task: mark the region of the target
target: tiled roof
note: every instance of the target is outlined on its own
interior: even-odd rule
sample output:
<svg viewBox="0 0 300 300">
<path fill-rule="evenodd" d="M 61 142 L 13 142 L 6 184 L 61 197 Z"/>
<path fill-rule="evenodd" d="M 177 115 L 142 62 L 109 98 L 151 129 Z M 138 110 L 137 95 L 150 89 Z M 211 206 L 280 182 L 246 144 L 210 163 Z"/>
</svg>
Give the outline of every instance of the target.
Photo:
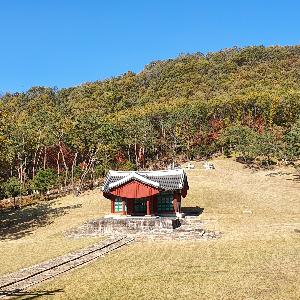
<svg viewBox="0 0 300 300">
<path fill-rule="evenodd" d="M 188 187 L 187 177 L 185 173 L 182 169 L 176 169 L 172 170 L 150 171 L 109 171 L 105 179 L 104 184 L 102 188 L 103 192 L 108 192 L 112 189 L 123 184 L 132 180 L 136 180 L 149 185 L 152 186 L 158 187 L 160 190 L 165 191 L 180 190 L 184 188 L 185 186 Z"/>
<path fill-rule="evenodd" d="M 122 185 L 128 182 L 133 180 L 137 180 L 138 181 L 154 187 L 159 188 L 160 184 L 158 182 L 150 180 L 147 178 L 138 174 L 139 173 L 133 172 L 127 176 L 117 181 L 110 183 L 109 182 L 108 188 L 109 190 Z"/>
</svg>

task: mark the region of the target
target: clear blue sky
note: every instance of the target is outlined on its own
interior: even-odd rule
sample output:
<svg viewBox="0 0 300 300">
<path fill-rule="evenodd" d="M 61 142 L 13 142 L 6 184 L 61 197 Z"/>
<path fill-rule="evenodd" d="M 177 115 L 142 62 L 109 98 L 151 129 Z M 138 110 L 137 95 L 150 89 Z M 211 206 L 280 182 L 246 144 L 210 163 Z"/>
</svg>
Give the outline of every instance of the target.
<svg viewBox="0 0 300 300">
<path fill-rule="evenodd" d="M 242 0 L 238 1 L 230 0 L 202 0 L 95 0 L 0 0 L 0 93 L 22 91 L 36 85 L 66 87 L 118 75 L 129 70 L 136 72 L 142 71 L 144 65 L 152 61 L 176 57 L 179 53 L 207 52 L 235 46 L 258 45 L 292 45 L 299 44 L 300 34 L 300 1 L 296 0 Z"/>
</svg>

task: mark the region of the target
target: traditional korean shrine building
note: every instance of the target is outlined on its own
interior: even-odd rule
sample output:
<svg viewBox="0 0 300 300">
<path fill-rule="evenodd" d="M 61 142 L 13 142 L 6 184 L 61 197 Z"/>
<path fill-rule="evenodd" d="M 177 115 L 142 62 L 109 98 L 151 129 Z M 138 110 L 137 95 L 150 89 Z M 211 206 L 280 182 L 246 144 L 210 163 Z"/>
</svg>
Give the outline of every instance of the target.
<svg viewBox="0 0 300 300">
<path fill-rule="evenodd" d="M 104 196 L 111 201 L 111 213 L 135 216 L 141 216 L 145 215 L 149 216 L 154 215 L 174 215 L 181 212 L 181 199 L 187 196 L 188 184 L 186 173 L 181 169 L 173 169 L 175 170 L 151 171 L 109 171 L 104 182 L 102 189 Z"/>
</svg>

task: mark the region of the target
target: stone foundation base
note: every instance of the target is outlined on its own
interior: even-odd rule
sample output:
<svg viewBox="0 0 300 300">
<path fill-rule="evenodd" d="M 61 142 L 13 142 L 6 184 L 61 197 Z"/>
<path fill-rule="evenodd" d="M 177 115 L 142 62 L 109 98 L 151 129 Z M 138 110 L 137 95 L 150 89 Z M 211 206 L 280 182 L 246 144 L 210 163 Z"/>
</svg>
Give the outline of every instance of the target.
<svg viewBox="0 0 300 300">
<path fill-rule="evenodd" d="M 129 235 L 134 235 L 135 239 L 141 239 L 182 240 L 191 240 L 207 238 L 215 238 L 219 236 L 219 233 L 206 231 L 203 228 L 202 222 L 196 218 L 186 218 L 182 219 L 174 217 L 175 218 L 153 216 L 141 217 L 118 216 L 114 215 L 115 216 L 108 216 L 88 222 L 76 228 L 70 230 L 65 233 L 69 237 L 97 236 L 102 235 L 108 236 Z"/>
</svg>

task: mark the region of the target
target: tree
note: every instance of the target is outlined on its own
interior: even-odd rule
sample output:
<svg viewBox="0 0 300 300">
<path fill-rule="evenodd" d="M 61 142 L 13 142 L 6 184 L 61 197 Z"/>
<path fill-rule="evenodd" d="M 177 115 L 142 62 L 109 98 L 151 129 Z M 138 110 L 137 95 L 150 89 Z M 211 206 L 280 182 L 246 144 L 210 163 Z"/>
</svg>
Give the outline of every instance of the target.
<svg viewBox="0 0 300 300">
<path fill-rule="evenodd" d="M 96 166 L 104 172 L 111 167 L 128 168 L 123 163 L 127 160 L 135 165 L 137 169 L 157 166 L 179 160 L 212 155 L 224 149 L 223 153 L 238 152 L 246 162 L 248 158 L 257 158 L 269 161 L 281 157 L 282 148 L 281 141 L 285 143 L 285 157 L 293 162 L 300 157 L 299 130 L 300 100 L 300 83 L 298 74 L 300 57 L 300 46 L 284 47 L 254 47 L 225 49 L 221 51 L 204 55 L 198 53 L 181 55 L 177 58 L 153 62 L 137 74 L 131 72 L 105 80 L 85 83 L 79 86 L 59 90 L 45 87 L 32 87 L 26 92 L 0 95 L 0 178 L 5 182 L 11 177 L 17 177 L 24 188 L 28 187 L 29 183 L 41 169 L 51 168 L 55 170 L 63 185 L 76 184 L 76 169 L 81 168 L 81 184 L 87 179 L 93 179 Z"/>
<path fill-rule="evenodd" d="M 296 122 L 292 127 L 290 131 L 286 134 L 285 138 L 286 144 L 286 153 L 287 157 L 291 160 L 295 160 L 300 158 L 300 115 L 298 119 Z"/>
<path fill-rule="evenodd" d="M 257 136 L 255 144 L 255 148 L 256 154 L 262 158 L 263 162 L 266 162 L 268 167 L 270 166 L 272 158 L 276 159 L 277 158 L 278 159 L 282 154 L 283 145 L 281 141 L 277 139 L 275 135 L 270 131 L 267 131 L 262 134 Z"/>
<path fill-rule="evenodd" d="M 22 187 L 20 182 L 16 177 L 12 177 L 4 184 L 5 194 L 8 197 L 12 197 L 14 201 L 14 207 L 17 208 L 16 201 L 16 197 L 20 195 L 21 195 L 22 189 Z"/>
<path fill-rule="evenodd" d="M 49 189 L 54 188 L 57 182 L 57 177 L 55 173 L 52 169 L 40 169 L 37 173 L 32 182 L 32 187 L 34 190 L 38 190 L 40 193 L 45 194 Z"/>
<path fill-rule="evenodd" d="M 254 158 L 255 154 L 255 148 L 256 139 L 257 135 L 255 131 L 250 128 L 246 126 L 237 125 L 235 126 L 231 126 L 225 129 L 222 134 L 220 140 L 222 145 L 230 152 L 235 151 L 241 153 L 244 160 L 246 162 L 248 158 Z"/>
</svg>

